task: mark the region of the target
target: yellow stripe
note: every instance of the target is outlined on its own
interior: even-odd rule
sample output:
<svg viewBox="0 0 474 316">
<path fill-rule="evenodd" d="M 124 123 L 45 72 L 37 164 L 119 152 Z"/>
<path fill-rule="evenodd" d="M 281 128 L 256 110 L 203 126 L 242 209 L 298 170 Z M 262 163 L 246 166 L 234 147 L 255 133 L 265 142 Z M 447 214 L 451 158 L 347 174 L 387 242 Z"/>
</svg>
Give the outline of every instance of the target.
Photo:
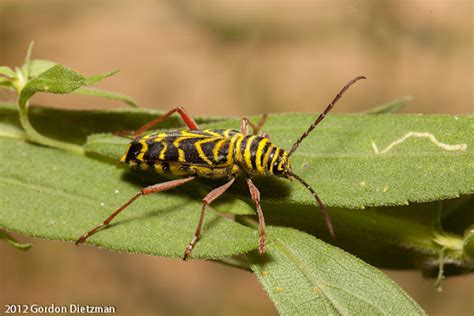
<svg viewBox="0 0 474 316">
<path fill-rule="evenodd" d="M 234 149 L 236 145 L 236 141 L 237 143 L 239 139 L 241 139 L 240 135 L 238 134 L 237 134 L 231 139 L 227 156 L 227 162 L 229 163 L 233 163 L 234 161 L 233 162 Z"/>
<path fill-rule="evenodd" d="M 257 148 L 256 157 L 256 167 L 257 171 L 262 172 L 264 171 L 264 169 L 261 163 L 261 158 L 263 154 L 263 148 L 269 141 L 265 138 L 261 140 Z"/>
<path fill-rule="evenodd" d="M 225 142 L 229 140 L 224 138 L 216 143 L 213 149 L 214 160 L 216 163 L 219 159 L 219 151 Z"/>
<path fill-rule="evenodd" d="M 148 151 L 148 147 L 145 137 L 138 142 L 142 145 L 142 147 L 139 154 L 137 155 L 136 159 L 140 161 L 143 161 L 143 158 L 144 154 Z"/>
<path fill-rule="evenodd" d="M 209 142 L 214 140 L 214 138 L 209 138 L 211 139 L 204 139 L 199 141 L 195 143 L 195 147 L 201 159 L 203 160 L 210 165 L 214 164 L 212 163 L 207 157 L 201 147 L 201 144 L 204 143 Z"/>
<path fill-rule="evenodd" d="M 263 159 L 263 163 L 262 164 L 263 168 L 266 168 L 268 162 L 269 156 L 271 152 L 274 147 L 274 146 L 272 143 L 268 148 L 267 153 L 266 151 L 265 155 Z"/>
<path fill-rule="evenodd" d="M 287 157 L 287 153 L 285 152 L 283 152 L 282 158 L 278 166 L 278 169 L 281 170 L 284 168 L 282 167 L 284 163 L 285 161 L 286 163 Z"/>
<path fill-rule="evenodd" d="M 183 150 L 179 148 L 177 149 L 178 153 L 178 161 L 181 162 L 186 162 L 185 155 L 185 154 L 184 150 Z"/>
<path fill-rule="evenodd" d="M 167 144 L 168 143 L 164 142 L 162 143 L 163 147 L 159 154 L 159 159 L 161 160 L 165 160 L 165 154 L 167 150 Z"/>
<path fill-rule="evenodd" d="M 207 137 L 206 136 L 201 134 L 196 134 L 188 131 L 188 130 L 185 130 L 181 131 L 181 137 L 199 138 Z"/>
<path fill-rule="evenodd" d="M 212 130 L 208 129 L 204 130 L 204 132 L 219 138 L 222 138 L 223 136 L 221 134 L 217 133 Z"/>
<path fill-rule="evenodd" d="M 177 175 L 183 175 L 187 174 L 187 172 L 181 169 L 181 164 L 177 163 L 170 163 L 169 165 L 170 171 L 172 174 Z"/>
<path fill-rule="evenodd" d="M 277 148 L 271 162 L 270 171 L 269 169 L 270 173 L 273 173 L 273 166 L 279 154 L 280 150 L 281 149 Z"/>
<path fill-rule="evenodd" d="M 155 163 L 154 166 L 156 172 L 159 173 L 163 173 L 163 168 L 161 163 Z"/>
<path fill-rule="evenodd" d="M 183 137 L 178 137 L 173 143 L 173 144 L 177 149 L 179 146 L 180 141 L 184 139 Z"/>
<path fill-rule="evenodd" d="M 257 136 L 251 136 L 251 137 L 247 139 L 246 147 L 244 152 L 244 156 L 245 162 L 248 168 L 250 169 L 252 168 L 251 157 L 251 153 L 250 148 L 253 141 L 256 137 Z"/>
<path fill-rule="evenodd" d="M 120 158 L 120 162 L 125 162 L 126 158 L 127 155 L 130 149 L 132 143 L 129 143 L 126 150 L 124 155 Z"/>
<path fill-rule="evenodd" d="M 237 141 L 235 147 L 236 149 L 237 147 L 236 154 L 236 158 L 237 160 L 242 162 L 243 160 L 241 146 L 241 144 L 243 140 L 244 136 L 241 134 L 235 136 L 237 136 Z"/>
</svg>

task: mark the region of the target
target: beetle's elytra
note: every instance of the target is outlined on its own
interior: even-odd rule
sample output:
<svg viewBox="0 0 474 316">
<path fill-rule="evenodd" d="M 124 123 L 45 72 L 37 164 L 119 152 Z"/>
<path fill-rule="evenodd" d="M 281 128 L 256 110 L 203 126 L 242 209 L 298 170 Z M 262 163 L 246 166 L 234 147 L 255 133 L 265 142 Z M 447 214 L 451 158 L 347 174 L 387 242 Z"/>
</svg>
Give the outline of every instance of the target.
<svg viewBox="0 0 474 316">
<path fill-rule="evenodd" d="M 347 83 L 325 109 L 293 145 L 288 152 L 272 143 L 269 136 L 264 133 L 258 134 L 266 119 L 266 114 L 257 125 L 251 124 L 246 118 L 242 119 L 240 133 L 236 130 L 212 129 L 201 130 L 184 108 L 180 107 L 173 109 L 138 129 L 134 134 L 135 138 L 128 146 L 120 161 L 142 169 L 152 169 L 158 173 L 170 173 L 183 177 L 178 179 L 156 184 L 142 189 L 123 205 L 109 216 L 104 222 L 82 236 L 77 240 L 76 244 L 82 243 L 90 236 L 100 229 L 106 226 L 123 210 L 141 196 L 170 189 L 189 182 L 198 177 L 215 179 L 222 178 L 229 179 L 226 183 L 213 190 L 202 199 L 202 208 L 197 227 L 193 238 L 185 249 L 183 259 L 187 260 L 199 238 L 207 205 L 224 193 L 232 184 L 238 175 L 245 176 L 251 197 L 256 206 L 259 222 L 259 244 L 258 249 L 260 254 L 265 253 L 265 225 L 263 213 L 260 204 L 260 192 L 254 184 L 252 178 L 257 175 L 269 176 L 274 175 L 290 179 L 295 179 L 304 185 L 314 197 L 321 210 L 330 234 L 334 237 L 334 230 L 324 205 L 312 187 L 299 176 L 293 172 L 289 160 L 290 156 L 296 151 L 300 144 L 323 119 L 350 86 L 357 81 L 366 77 L 358 76 Z M 177 111 L 187 126 L 188 130 L 172 131 L 158 133 L 142 134 L 147 130 L 165 120 Z M 248 135 L 248 125 L 252 126 L 254 134 Z"/>
</svg>

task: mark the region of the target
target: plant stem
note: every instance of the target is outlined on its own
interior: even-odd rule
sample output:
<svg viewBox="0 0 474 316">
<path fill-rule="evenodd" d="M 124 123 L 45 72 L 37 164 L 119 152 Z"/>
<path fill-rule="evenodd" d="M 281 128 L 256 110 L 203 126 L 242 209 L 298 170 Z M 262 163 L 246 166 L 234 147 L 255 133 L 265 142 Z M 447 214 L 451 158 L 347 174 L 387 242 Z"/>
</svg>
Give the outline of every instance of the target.
<svg viewBox="0 0 474 316">
<path fill-rule="evenodd" d="M 21 124 L 25 131 L 27 135 L 27 139 L 32 142 L 51 147 L 65 150 L 76 154 L 83 155 L 84 151 L 83 147 L 76 145 L 52 139 L 44 136 L 37 132 L 31 124 L 28 118 L 28 102 L 21 104 L 20 99 L 18 102 L 19 108 L 20 120 Z"/>
</svg>

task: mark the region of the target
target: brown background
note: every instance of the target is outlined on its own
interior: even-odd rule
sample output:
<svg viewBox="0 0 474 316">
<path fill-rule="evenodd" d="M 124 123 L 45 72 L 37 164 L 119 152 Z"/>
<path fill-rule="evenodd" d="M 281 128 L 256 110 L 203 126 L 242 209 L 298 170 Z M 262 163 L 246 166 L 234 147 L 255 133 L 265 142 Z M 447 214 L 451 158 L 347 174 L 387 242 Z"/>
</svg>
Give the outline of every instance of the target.
<svg viewBox="0 0 474 316">
<path fill-rule="evenodd" d="M 62 63 L 87 75 L 120 69 L 120 73 L 98 86 L 130 95 L 143 106 L 164 109 L 184 104 L 192 114 L 238 116 L 269 112 L 297 111 L 311 113 L 320 111 L 346 81 L 359 74 L 366 75 L 369 79 L 350 91 L 338 105 L 334 112 L 361 111 L 401 96 L 410 95 L 414 98 L 403 112 L 440 113 L 464 113 L 473 111 L 473 5 L 471 1 L 304 1 L 50 1 L 24 1 L 0 0 L 0 65 L 16 66 L 22 63 L 26 47 L 31 40 L 36 41 L 33 57 Z M 150 315 L 193 314 L 259 315 L 277 313 L 252 275 L 213 263 L 196 261 L 185 263 L 176 260 L 108 252 L 88 247 L 75 248 L 72 244 L 21 238 L 34 244 L 34 248 L 25 254 L 0 243 L 0 303 L 85 304 L 115 305 L 120 314 Z M 424 280 L 418 272 L 387 272 L 431 314 L 456 315 L 473 315 L 474 280 L 472 276 L 456 277 L 445 280 L 442 294 L 434 291 L 433 280 Z M 81 108 L 111 108 L 118 104 L 89 97 L 37 95 L 34 102 L 58 107 Z M 13 95 L 0 91 L 0 100 L 11 100 Z"/>
</svg>

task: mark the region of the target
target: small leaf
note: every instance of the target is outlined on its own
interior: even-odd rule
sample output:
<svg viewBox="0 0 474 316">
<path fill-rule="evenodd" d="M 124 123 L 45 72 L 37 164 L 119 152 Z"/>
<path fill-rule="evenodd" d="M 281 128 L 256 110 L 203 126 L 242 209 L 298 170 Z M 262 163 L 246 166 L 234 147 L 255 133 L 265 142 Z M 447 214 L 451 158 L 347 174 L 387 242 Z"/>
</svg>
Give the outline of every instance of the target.
<svg viewBox="0 0 474 316">
<path fill-rule="evenodd" d="M 51 61 L 45 60 L 32 60 L 30 64 L 30 70 L 29 74 L 30 78 L 35 78 L 46 71 L 53 67 L 57 65 L 57 63 Z"/>
<path fill-rule="evenodd" d="M 252 269 L 281 315 L 402 315 L 425 315 L 424 311 L 397 285 L 381 272 L 342 250 L 327 244 L 307 234 L 288 228 L 269 227 L 267 231 L 270 240 L 266 255 L 262 257 L 255 252 L 248 255 Z"/>
<path fill-rule="evenodd" d="M 85 80 L 84 85 L 91 85 L 103 80 L 104 79 L 110 77 L 119 72 L 119 70 L 116 70 L 102 74 L 97 75 L 89 77 L 86 79 Z"/>
<path fill-rule="evenodd" d="M 21 243 L 19 242 L 9 234 L 5 231 L 2 229 L 0 229 L 0 239 L 3 240 L 12 246 L 20 250 L 21 250 L 25 251 L 30 249 L 32 246 L 32 244 L 26 243 Z"/>
<path fill-rule="evenodd" d="M 21 72 L 26 80 L 29 76 L 30 71 L 30 67 L 32 51 L 34 45 L 34 41 L 33 41 L 29 44 L 25 58 L 24 63 L 21 68 Z"/>
<path fill-rule="evenodd" d="M 137 103 L 131 98 L 127 96 L 122 94 L 109 91 L 95 88 L 80 88 L 74 91 L 75 95 L 76 94 L 87 96 L 93 96 L 100 97 L 108 99 L 120 101 L 125 103 L 133 107 L 138 107 Z"/>
<path fill-rule="evenodd" d="M 24 103 L 37 92 L 46 92 L 60 94 L 70 93 L 85 84 L 85 78 L 78 73 L 62 65 L 58 64 L 47 70 L 28 82 L 21 92 L 20 97 L 20 104 Z"/>
<path fill-rule="evenodd" d="M 4 87 L 4 88 L 15 91 L 15 88 L 12 83 L 10 79 L 6 78 L 0 77 L 0 87 Z"/>
<path fill-rule="evenodd" d="M 0 75 L 2 75 L 7 77 L 11 79 L 12 78 L 16 77 L 16 73 L 10 68 L 6 66 L 0 66 Z"/>
<path fill-rule="evenodd" d="M 469 256 L 473 261 L 473 266 L 474 264 L 474 225 L 471 225 L 465 232 L 463 249 L 467 256 Z"/>
</svg>

